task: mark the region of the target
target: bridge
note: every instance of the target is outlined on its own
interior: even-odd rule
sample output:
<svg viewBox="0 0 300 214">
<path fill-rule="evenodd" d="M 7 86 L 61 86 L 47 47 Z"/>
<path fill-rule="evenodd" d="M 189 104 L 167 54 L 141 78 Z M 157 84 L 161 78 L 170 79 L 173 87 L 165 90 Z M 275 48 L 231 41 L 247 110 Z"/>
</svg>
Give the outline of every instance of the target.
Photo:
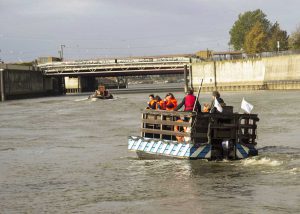
<svg viewBox="0 0 300 214">
<path fill-rule="evenodd" d="M 187 77 L 190 72 L 191 63 L 197 59 L 194 55 L 188 54 L 190 55 L 170 55 L 164 56 L 142 57 L 116 58 L 107 59 L 88 60 L 66 61 L 61 62 L 41 63 L 37 65 L 39 70 L 42 72 L 45 77 L 55 78 L 62 83 L 67 92 L 76 93 L 86 91 L 90 91 L 95 89 L 95 85 L 100 84 L 96 78 L 101 77 L 116 77 L 117 88 L 128 87 L 127 76 L 165 75 L 176 74 L 183 74 L 186 82 L 187 82 Z"/>
<path fill-rule="evenodd" d="M 189 66 L 192 61 L 192 55 L 185 55 L 183 56 L 175 56 L 153 57 L 139 57 L 133 58 L 111 59 L 88 60 L 76 61 L 56 62 L 41 64 L 38 65 L 39 69 L 47 76 L 67 76 L 71 77 L 86 76 L 109 77 L 128 76 L 151 75 L 176 74 L 183 74 L 185 71 L 185 69 L 189 70 Z"/>
</svg>

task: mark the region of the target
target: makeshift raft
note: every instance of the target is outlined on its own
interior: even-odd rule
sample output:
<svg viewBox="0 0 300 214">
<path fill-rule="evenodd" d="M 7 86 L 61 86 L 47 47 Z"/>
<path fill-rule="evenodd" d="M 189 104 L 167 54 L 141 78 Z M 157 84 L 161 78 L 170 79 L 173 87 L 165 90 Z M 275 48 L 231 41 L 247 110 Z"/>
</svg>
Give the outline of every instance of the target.
<svg viewBox="0 0 300 214">
<path fill-rule="evenodd" d="M 231 159 L 229 160 L 241 159 L 257 155 L 256 143 L 256 124 L 259 120 L 256 114 L 245 114 L 233 113 L 233 108 L 230 106 L 225 106 L 223 113 L 207 113 L 185 112 L 154 110 L 143 110 L 142 115 L 141 132 L 141 136 L 130 136 L 128 139 L 128 149 L 136 152 L 140 158 L 172 158 L 195 159 L 206 159 L 210 160 Z"/>
</svg>

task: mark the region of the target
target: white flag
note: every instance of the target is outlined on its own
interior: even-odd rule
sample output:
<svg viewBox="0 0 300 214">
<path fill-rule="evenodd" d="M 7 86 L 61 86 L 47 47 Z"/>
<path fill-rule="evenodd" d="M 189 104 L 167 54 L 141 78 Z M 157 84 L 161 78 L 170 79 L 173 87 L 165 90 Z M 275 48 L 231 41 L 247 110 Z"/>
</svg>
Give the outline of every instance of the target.
<svg viewBox="0 0 300 214">
<path fill-rule="evenodd" d="M 250 114 L 253 108 L 253 105 L 249 103 L 243 98 L 241 105 L 241 109 L 242 109 L 246 112 Z"/>
<path fill-rule="evenodd" d="M 216 107 L 219 112 L 223 112 L 223 108 L 222 107 L 216 98 L 215 99 L 214 103 L 214 107 Z"/>
</svg>

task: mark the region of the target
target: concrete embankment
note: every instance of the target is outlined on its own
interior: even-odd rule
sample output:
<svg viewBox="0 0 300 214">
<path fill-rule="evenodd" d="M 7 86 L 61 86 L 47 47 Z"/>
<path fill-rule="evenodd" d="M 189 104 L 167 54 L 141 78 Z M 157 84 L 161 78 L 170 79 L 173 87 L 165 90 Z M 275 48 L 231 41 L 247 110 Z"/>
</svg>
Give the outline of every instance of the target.
<svg viewBox="0 0 300 214">
<path fill-rule="evenodd" d="M 279 90 L 300 89 L 300 55 L 287 55 L 285 56 L 280 56 L 265 58 L 245 59 L 237 60 L 202 62 L 194 63 L 192 66 L 192 85 L 197 88 L 203 77 L 203 90 L 210 91 L 217 87 L 218 90 L 232 90 L 230 91 L 239 90 Z"/>
<path fill-rule="evenodd" d="M 30 66 L 13 65 L 1 64 L 0 67 L 0 88 L 1 100 L 3 101 L 7 99 L 11 99 L 32 97 L 50 95 L 57 94 L 61 94 L 61 87 L 62 83 L 57 79 L 46 77 L 39 71 L 35 70 L 34 67 Z"/>
</svg>

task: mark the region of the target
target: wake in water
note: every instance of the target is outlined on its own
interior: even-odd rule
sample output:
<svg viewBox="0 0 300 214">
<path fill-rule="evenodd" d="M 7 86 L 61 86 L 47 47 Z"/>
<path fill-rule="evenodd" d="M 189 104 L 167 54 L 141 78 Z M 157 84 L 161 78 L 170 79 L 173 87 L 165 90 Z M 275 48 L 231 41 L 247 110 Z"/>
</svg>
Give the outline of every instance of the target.
<svg viewBox="0 0 300 214">
<path fill-rule="evenodd" d="M 274 167 L 279 166 L 283 164 L 283 161 L 275 160 L 270 159 L 272 158 L 264 157 L 253 157 L 255 158 L 250 158 L 243 160 L 242 159 L 242 164 L 245 166 L 255 166 L 259 165 L 264 166 L 269 166 Z"/>
<path fill-rule="evenodd" d="M 74 100 L 76 102 L 85 101 L 89 99 L 87 98 L 83 98 Z"/>
<path fill-rule="evenodd" d="M 105 101 L 105 102 L 118 100 L 119 99 L 123 99 L 120 97 L 115 97 L 111 99 L 105 99 L 91 98 L 84 98 L 73 100 L 76 102 L 85 101 L 89 101 L 94 102 L 99 100 L 100 101 Z"/>
</svg>

